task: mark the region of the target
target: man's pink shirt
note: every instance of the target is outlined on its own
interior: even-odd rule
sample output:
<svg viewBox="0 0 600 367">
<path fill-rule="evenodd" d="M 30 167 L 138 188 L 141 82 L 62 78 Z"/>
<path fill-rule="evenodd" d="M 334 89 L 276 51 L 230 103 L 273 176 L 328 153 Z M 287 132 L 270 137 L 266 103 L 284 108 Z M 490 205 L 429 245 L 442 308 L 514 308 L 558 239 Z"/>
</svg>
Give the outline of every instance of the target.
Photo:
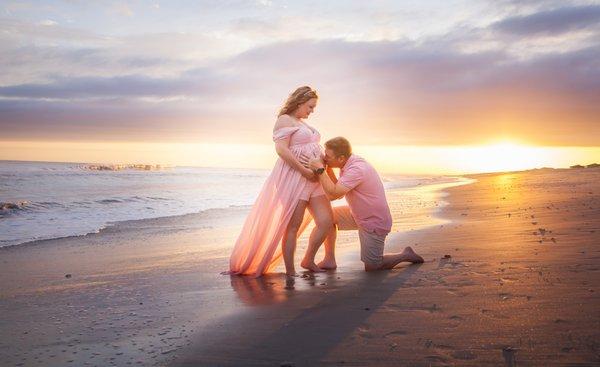
<svg viewBox="0 0 600 367">
<path fill-rule="evenodd" d="M 362 157 L 352 154 L 340 171 L 340 175 L 338 183 L 350 189 L 345 196 L 353 216 L 358 226 L 370 232 L 374 232 L 379 235 L 386 235 L 390 232 L 392 224 L 392 219 L 389 207 L 386 198 L 383 184 L 376 170 L 365 160 Z"/>
</svg>

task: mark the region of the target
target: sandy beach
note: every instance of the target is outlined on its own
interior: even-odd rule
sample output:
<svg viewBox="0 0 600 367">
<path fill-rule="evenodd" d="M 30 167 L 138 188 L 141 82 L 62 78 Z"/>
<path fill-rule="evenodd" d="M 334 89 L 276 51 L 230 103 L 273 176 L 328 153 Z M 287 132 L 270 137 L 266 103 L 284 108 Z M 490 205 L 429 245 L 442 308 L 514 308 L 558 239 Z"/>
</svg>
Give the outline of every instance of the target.
<svg viewBox="0 0 600 367">
<path fill-rule="evenodd" d="M 124 222 L 91 235 L 42 241 L 0 249 L 0 359 L 2 366 L 242 366 L 483 366 L 548 366 L 561 365 L 596 366 L 600 364 L 600 169 L 544 169 L 519 172 L 470 175 L 472 183 L 387 192 L 395 223 L 386 246 L 388 253 L 410 245 L 427 260 L 422 264 L 365 274 L 359 261 L 357 233 L 345 232 L 339 236 L 338 270 L 314 275 L 305 273 L 290 284 L 280 272 L 257 279 L 219 275 L 227 266 L 227 256 L 249 208 L 237 207 L 169 218 Z M 423 197 L 423 211 L 403 207 L 403 194 Z M 296 261 L 303 254 L 306 241 L 300 241 Z"/>
</svg>

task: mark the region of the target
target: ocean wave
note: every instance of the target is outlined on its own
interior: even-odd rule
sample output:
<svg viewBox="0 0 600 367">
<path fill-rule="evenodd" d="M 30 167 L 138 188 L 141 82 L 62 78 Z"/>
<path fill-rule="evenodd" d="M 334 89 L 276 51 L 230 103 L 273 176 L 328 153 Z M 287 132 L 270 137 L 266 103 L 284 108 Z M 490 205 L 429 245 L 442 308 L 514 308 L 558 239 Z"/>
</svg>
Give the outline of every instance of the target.
<svg viewBox="0 0 600 367">
<path fill-rule="evenodd" d="M 108 198 L 94 201 L 95 203 L 102 204 L 119 204 L 131 202 L 140 202 L 163 201 L 172 201 L 172 199 L 162 197 L 148 196 L 132 196 L 130 197 Z"/>
<path fill-rule="evenodd" d="M 252 204 L 246 204 L 242 205 L 229 205 L 228 208 L 251 208 L 252 206 Z"/>
<path fill-rule="evenodd" d="M 9 247 L 26 244 L 34 245 L 45 241 L 66 238 L 84 237 L 88 235 L 99 233 L 108 228 L 121 226 L 125 224 L 140 223 L 138 224 L 148 223 L 148 221 L 167 220 L 171 223 L 176 218 L 182 218 L 189 215 L 196 215 L 213 211 L 229 210 L 245 206 L 239 206 L 233 205 L 229 207 L 218 207 L 182 213 L 165 215 L 152 215 L 135 218 L 115 220 L 113 221 L 105 219 L 98 223 L 88 222 L 85 226 L 74 229 L 69 227 L 64 233 L 56 234 L 42 234 L 38 233 L 22 238 L 14 239 L 4 239 L 0 238 L 0 248 L 4 248 Z M 247 207 L 250 208 L 249 204 Z"/>
<path fill-rule="evenodd" d="M 34 206 L 45 208 L 49 208 L 63 206 L 61 203 L 53 201 L 43 201 L 41 202 L 32 202 L 31 205 Z"/>
<path fill-rule="evenodd" d="M 124 202 L 144 202 L 160 200 L 161 201 L 167 201 L 172 200 L 172 199 L 160 197 L 144 196 L 136 196 L 138 195 L 120 199 Z"/>
<path fill-rule="evenodd" d="M 124 201 L 120 199 L 103 199 L 101 200 L 97 200 L 94 202 L 101 204 L 106 204 L 121 203 Z"/>
<path fill-rule="evenodd" d="M 404 178 L 400 180 L 395 180 L 388 178 L 389 182 L 384 180 L 384 186 L 386 190 L 402 189 L 407 188 L 423 186 L 441 184 L 461 181 L 463 179 L 460 177 L 446 176 L 435 176 L 433 177 L 426 177 L 408 178 Z"/>
<path fill-rule="evenodd" d="M 147 196 L 149 197 L 145 197 L 152 200 L 167 201 L 172 200 L 170 199 L 161 197 L 157 197 Z"/>
</svg>

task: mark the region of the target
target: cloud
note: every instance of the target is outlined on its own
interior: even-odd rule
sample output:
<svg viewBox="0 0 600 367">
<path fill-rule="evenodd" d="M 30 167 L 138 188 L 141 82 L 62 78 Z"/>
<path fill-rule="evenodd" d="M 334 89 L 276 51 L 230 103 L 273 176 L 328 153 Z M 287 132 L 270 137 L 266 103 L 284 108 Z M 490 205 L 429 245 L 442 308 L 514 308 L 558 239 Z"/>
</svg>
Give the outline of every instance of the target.
<svg viewBox="0 0 600 367">
<path fill-rule="evenodd" d="M 406 143 L 450 144 L 474 141 L 497 131 L 520 131 L 528 139 L 562 144 L 598 141 L 598 134 L 591 133 L 600 112 L 600 46 L 565 54 L 554 54 L 527 60 L 513 60 L 509 54 L 495 51 L 466 54 L 451 49 L 406 42 L 350 42 L 338 40 L 316 42 L 306 40 L 261 47 L 202 68 L 191 69 L 175 77 L 157 78 L 135 75 L 114 77 L 56 78 L 45 84 L 24 84 L 0 88 L 0 96 L 20 101 L 21 107 L 8 112 L 8 106 L 0 107 L 0 128 L 21 115 L 20 124 L 39 131 L 54 129 L 56 123 L 77 125 L 76 121 L 93 121 L 104 130 L 107 124 L 122 132 L 118 136 L 139 136 L 139 129 L 166 123 L 154 133 L 164 136 L 171 125 L 171 135 L 192 129 L 198 138 L 210 133 L 232 140 L 242 128 L 255 132 L 243 136 L 244 141 L 261 142 L 279 104 L 294 87 L 308 83 L 317 88 L 323 96 L 316 119 L 328 120 L 325 130 L 329 135 L 344 130 L 347 135 L 362 142 L 395 144 Z M 370 134 L 365 135 L 363 130 L 368 120 Z"/>
<path fill-rule="evenodd" d="M 152 78 L 141 75 L 130 75 L 114 77 L 83 77 L 67 78 L 63 77 L 55 78 L 51 83 L 41 84 L 25 84 L 14 86 L 0 87 L 0 96 L 38 99 L 85 99 L 91 97 L 109 97 L 113 98 L 126 97 L 168 96 L 179 95 L 191 95 L 202 92 L 210 81 L 206 81 L 201 78 L 191 79 L 179 78 L 175 79 L 163 78 Z"/>
<path fill-rule="evenodd" d="M 17 41 L 39 41 L 49 40 L 52 42 L 64 42 L 68 43 L 73 42 L 79 43 L 84 42 L 89 45 L 99 43 L 105 43 L 107 38 L 90 31 L 63 26 L 52 20 L 45 20 L 38 23 L 34 23 L 18 19 L 6 18 L 0 18 L 0 30 L 1 28 L 0 38 L 4 41 L 16 40 Z"/>
<path fill-rule="evenodd" d="M 246 34 L 256 33 L 269 40 L 269 34 L 284 36 L 265 43 L 239 45 L 226 34 L 203 35 L 171 32 L 112 37 L 82 33 L 57 25 L 48 28 L 55 35 L 44 39 L 49 44 L 23 43 L 23 36 L 3 38 L 0 67 L 11 72 L 0 76 L 0 129 L 7 138 L 138 139 L 192 139 L 216 141 L 268 142 L 275 113 L 289 92 L 297 86 L 308 84 L 320 91 L 321 98 L 316 114 L 311 118 L 325 136 L 343 134 L 362 144 L 461 144 L 476 142 L 497 134 L 518 134 L 520 138 L 538 143 L 557 144 L 597 145 L 600 135 L 595 126 L 600 110 L 600 46 L 597 38 L 573 39 L 569 31 L 585 29 L 590 35 L 599 33 L 586 17 L 573 15 L 573 7 L 539 11 L 534 14 L 510 17 L 490 25 L 456 27 L 447 33 L 416 39 L 354 41 L 343 37 L 324 39 L 298 39 L 298 35 L 284 31 L 297 27 L 259 17 L 239 19 L 226 25 Z M 13 22 L 14 31 L 34 35 L 41 31 L 41 26 Z M 555 32 L 549 44 L 546 35 L 550 29 Z"/>
<path fill-rule="evenodd" d="M 68 75 L 72 77 L 106 77 L 139 74 L 154 77 L 180 74 L 186 70 L 202 64 L 208 59 L 239 52 L 244 49 L 235 44 L 224 41 L 213 35 L 192 34 L 176 32 L 156 33 L 139 35 L 105 36 L 74 28 L 64 27 L 60 25 L 44 26 L 17 20 L 0 19 L 0 69 L 6 72 L 0 73 L 0 86 L 15 85 L 21 83 L 45 83 L 51 81 L 55 75 Z"/>
<path fill-rule="evenodd" d="M 494 24 L 492 27 L 502 32 L 524 36 L 538 35 L 542 34 L 549 35 L 553 35 L 585 29 L 589 27 L 598 27 L 600 20 L 600 5 L 588 5 L 590 6 L 567 7 L 563 7 L 546 11 L 542 11 L 527 15 L 508 17 Z"/>
<path fill-rule="evenodd" d="M 47 19 L 40 22 L 39 24 L 45 26 L 53 26 L 59 24 L 55 21 Z"/>
<path fill-rule="evenodd" d="M 113 4 L 112 9 L 111 9 L 114 14 L 120 15 L 128 17 L 132 17 L 134 14 L 133 10 L 130 7 L 130 6 L 124 3 L 115 3 L 117 4 Z"/>
</svg>

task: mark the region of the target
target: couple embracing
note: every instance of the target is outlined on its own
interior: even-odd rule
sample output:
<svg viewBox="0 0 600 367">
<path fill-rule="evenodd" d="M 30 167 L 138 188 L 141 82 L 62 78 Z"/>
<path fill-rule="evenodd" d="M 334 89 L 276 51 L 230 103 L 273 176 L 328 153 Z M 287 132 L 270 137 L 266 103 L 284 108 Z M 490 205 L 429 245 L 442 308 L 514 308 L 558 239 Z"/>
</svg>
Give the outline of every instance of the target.
<svg viewBox="0 0 600 367">
<path fill-rule="evenodd" d="M 297 89 L 290 95 L 280 111 L 273 130 L 273 138 L 279 158 L 264 185 L 246 220 L 230 257 L 230 274 L 258 276 L 273 271 L 283 256 L 287 276 L 296 276 L 294 255 L 298 238 L 312 217 L 315 222 L 301 266 L 309 271 L 320 272 L 336 268 L 335 243 L 338 230 L 358 230 L 361 258 L 367 271 L 392 268 L 401 262 L 422 263 L 423 259 L 407 246 L 402 253 L 384 254 L 385 238 L 391 229 L 392 221 L 382 182 L 374 168 L 362 158 L 352 153 L 351 145 L 345 138 L 339 137 L 326 141 L 324 152 L 320 144 L 321 137 L 318 131 L 304 121 L 315 109 L 318 99 L 317 92 L 306 85 Z M 325 258 L 317 264 L 314 260 L 318 250 L 323 242 L 325 246 Z M 332 207 L 330 201 L 345 196 L 348 206 Z M 340 168 L 339 178 L 335 175 L 333 168 Z"/>
</svg>

